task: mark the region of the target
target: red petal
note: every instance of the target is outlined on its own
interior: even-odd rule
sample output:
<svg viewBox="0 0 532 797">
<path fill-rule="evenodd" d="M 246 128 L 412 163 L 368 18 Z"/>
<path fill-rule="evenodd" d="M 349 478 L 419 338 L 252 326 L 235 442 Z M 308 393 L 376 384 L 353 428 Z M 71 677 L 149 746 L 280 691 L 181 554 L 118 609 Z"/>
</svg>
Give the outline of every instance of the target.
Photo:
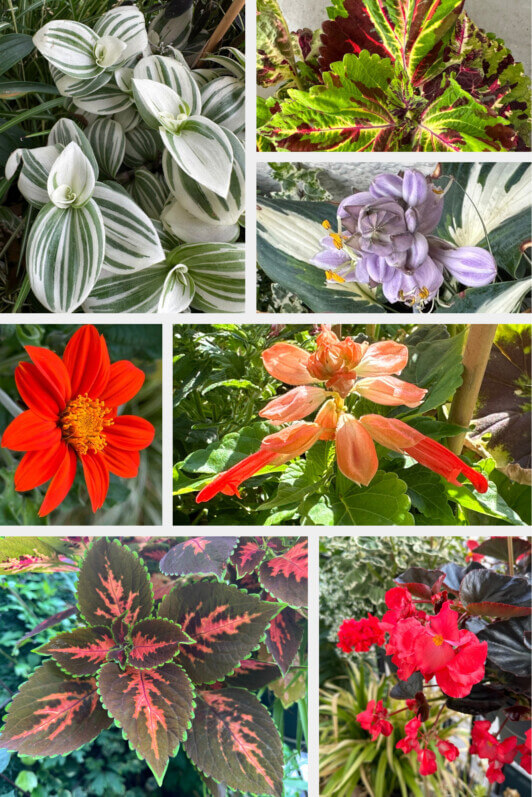
<svg viewBox="0 0 532 797">
<path fill-rule="evenodd" d="M 30 358 L 37 368 L 42 378 L 41 380 L 46 386 L 48 391 L 56 400 L 61 410 L 64 408 L 71 395 L 71 386 L 69 374 L 61 358 L 53 352 L 48 349 L 40 347 L 26 346 L 25 349 Z"/>
<path fill-rule="evenodd" d="M 55 475 L 65 456 L 66 444 L 62 441 L 57 445 L 55 445 L 46 450 L 40 451 L 31 451 L 25 454 L 20 463 L 15 473 L 14 479 L 15 489 L 20 492 L 30 490 L 43 484 Z"/>
<path fill-rule="evenodd" d="M 105 389 L 100 396 L 107 406 L 112 407 L 116 407 L 124 404 L 136 395 L 144 383 L 145 377 L 143 372 L 129 361 L 123 360 L 112 364 L 110 370 L 110 375 L 108 383 Z"/>
<path fill-rule="evenodd" d="M 43 502 L 39 511 L 39 516 L 43 517 L 47 515 L 57 507 L 64 499 L 68 493 L 73 483 L 75 476 L 77 464 L 77 459 L 75 453 L 72 448 L 66 446 L 64 457 L 53 479 L 49 486 Z"/>
<path fill-rule="evenodd" d="M 127 451 L 115 448 L 111 445 L 107 445 L 102 452 L 102 456 L 109 471 L 118 476 L 124 478 L 132 478 L 137 476 L 140 462 L 140 455 L 138 451 Z"/>
<path fill-rule="evenodd" d="M 35 451 L 55 446 L 61 440 L 61 433 L 57 423 L 51 420 L 44 420 L 32 411 L 27 410 L 15 418 L 7 427 L 2 437 L 1 446 L 17 451 Z"/>
<path fill-rule="evenodd" d="M 15 380 L 17 388 L 24 403 L 36 414 L 40 417 L 46 420 L 53 420 L 57 421 L 58 416 L 64 407 L 50 391 L 47 384 L 43 379 L 41 374 L 35 365 L 28 363 L 20 363 L 15 370 Z"/>
<path fill-rule="evenodd" d="M 91 502 L 93 512 L 96 512 L 104 503 L 109 487 L 109 472 L 102 457 L 99 453 L 89 453 L 81 456 L 81 460 L 85 479 Z"/>
<path fill-rule="evenodd" d="M 260 450 L 250 455 L 226 471 L 219 474 L 207 485 L 200 491 L 196 497 L 196 502 L 199 503 L 209 501 L 220 492 L 226 495 L 235 495 L 239 496 L 238 488 L 241 483 L 254 475 L 278 456 L 277 452 L 271 451 Z"/>
<path fill-rule="evenodd" d="M 72 386 L 72 396 L 87 394 L 91 397 L 98 398 L 106 386 L 109 379 L 110 361 L 106 344 L 104 339 L 93 325 L 84 325 L 77 330 L 68 342 L 63 355 L 63 361 L 70 375 Z"/>
<path fill-rule="evenodd" d="M 155 432 L 153 425 L 144 419 L 137 416 L 130 416 L 126 415 L 116 417 L 113 426 L 106 428 L 105 434 L 109 443 L 116 448 L 132 451 L 137 451 L 145 448 L 149 446 L 153 440 Z"/>
</svg>

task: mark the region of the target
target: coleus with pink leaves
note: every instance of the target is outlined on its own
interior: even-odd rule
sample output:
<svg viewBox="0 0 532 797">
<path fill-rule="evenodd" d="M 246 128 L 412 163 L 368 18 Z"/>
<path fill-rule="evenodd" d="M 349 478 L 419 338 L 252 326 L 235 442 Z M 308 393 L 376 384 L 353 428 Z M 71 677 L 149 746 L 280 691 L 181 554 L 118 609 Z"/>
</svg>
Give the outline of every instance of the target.
<svg viewBox="0 0 532 797">
<path fill-rule="evenodd" d="M 196 578 L 158 583 L 156 587 L 138 553 L 118 541 L 99 538 L 91 543 L 82 559 L 77 586 L 77 610 L 81 624 L 72 631 L 59 633 L 36 651 L 47 658 L 20 689 L 9 706 L 0 738 L 0 748 L 32 756 L 65 755 L 94 739 L 115 722 L 137 755 L 146 761 L 161 786 L 169 761 L 182 746 L 193 765 L 205 776 L 238 791 L 280 796 L 282 792 L 283 756 L 281 738 L 267 710 L 250 689 L 258 689 L 281 676 L 275 658 L 259 660 L 255 652 L 276 633 L 271 630 L 278 616 L 306 597 L 306 562 L 304 546 L 289 554 L 290 546 L 271 547 L 261 539 L 255 547 L 262 552 L 261 571 L 264 585 L 258 595 L 219 578 L 233 560 L 231 567 L 248 569 L 251 559 L 258 568 L 258 556 L 235 538 L 196 538 L 181 544 L 181 561 L 190 563 L 185 570 Z M 168 544 L 141 550 L 146 559 L 160 559 Z M 168 562 L 175 561 L 176 549 L 168 553 Z M 285 599 L 275 598 L 278 591 Z"/>
<path fill-rule="evenodd" d="M 276 96 L 259 101 L 258 120 L 260 149 L 283 151 L 510 151 L 530 148 L 530 107 L 529 82 L 522 65 L 516 62 L 501 40 L 480 30 L 464 11 L 464 0 L 333 0 L 322 29 L 313 36 L 309 29 L 290 34 L 276 0 L 258 0 L 258 82 L 264 86 L 280 85 Z"/>
<path fill-rule="evenodd" d="M 390 714 L 381 701 L 371 701 L 356 719 L 375 741 L 379 735 L 390 736 L 393 731 L 393 715 L 405 711 L 413 714 L 405 727 L 405 736 L 395 746 L 405 754 L 415 752 L 421 776 L 434 775 L 438 766 L 437 753 L 452 762 L 461 754 L 456 745 L 439 737 L 438 722 L 445 707 L 474 717 L 489 716 L 484 720 L 474 720 L 472 727 L 470 753 L 488 762 L 486 777 L 491 782 L 504 782 L 503 766 L 517 759 L 527 772 L 531 772 L 531 729 L 526 732 L 526 741 L 520 744 L 516 736 L 501 733 L 508 722 L 531 720 L 530 677 L 531 672 L 530 643 L 531 591 L 529 578 L 530 544 L 521 540 L 515 540 L 519 556 L 518 575 L 505 575 L 479 563 L 485 555 L 503 560 L 509 560 L 506 538 L 493 538 L 474 547 L 476 559 L 465 567 L 450 562 L 432 571 L 413 567 L 394 578 L 396 585 L 385 593 L 387 611 L 380 620 L 368 613 L 367 618 L 343 620 L 338 633 L 338 647 L 346 654 L 369 651 L 373 645 L 385 647 L 388 664 L 399 679 L 390 692 L 390 697 L 406 701 L 404 707 Z M 502 711 L 505 717 L 497 728 L 493 723 L 494 711 Z M 436 698 L 432 688 L 439 688 L 442 698 Z M 423 691 L 431 688 L 430 703 Z M 434 721 L 430 728 L 425 724 L 429 718 Z"/>
</svg>

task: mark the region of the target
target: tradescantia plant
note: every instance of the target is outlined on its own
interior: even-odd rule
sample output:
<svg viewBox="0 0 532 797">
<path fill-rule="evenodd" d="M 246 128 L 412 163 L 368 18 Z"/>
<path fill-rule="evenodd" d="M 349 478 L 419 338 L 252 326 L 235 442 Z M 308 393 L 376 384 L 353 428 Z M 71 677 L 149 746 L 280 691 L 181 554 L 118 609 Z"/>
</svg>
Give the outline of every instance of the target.
<svg viewBox="0 0 532 797">
<path fill-rule="evenodd" d="M 244 124 L 244 64 L 241 52 L 229 47 L 229 55 L 212 55 L 213 68 L 192 70 L 181 52 L 165 43 L 172 31 L 184 45 L 187 37 L 173 25 L 161 37 L 154 32 L 150 46 L 144 16 L 134 5 L 112 9 L 97 20 L 93 28 L 73 20 L 50 21 L 33 36 L 34 46 L 47 61 L 54 83 L 77 120 L 61 119 L 51 128 L 46 147 L 14 150 L 6 163 L 5 178 L 11 182 L 20 168 L 17 187 L 28 203 L 39 211 L 29 231 L 25 255 L 28 280 L 37 302 L 52 312 L 72 312 L 80 307 L 89 312 L 181 312 L 191 307 L 198 310 L 242 311 L 244 298 L 244 258 L 240 223 L 244 208 L 244 151 L 241 140 Z"/>
<path fill-rule="evenodd" d="M 258 0 L 257 47 L 258 83 L 262 86 L 279 86 L 276 96 L 259 100 L 258 113 L 259 149 L 285 151 L 435 151 L 439 152 L 528 150 L 530 146 L 530 100 L 529 79 L 501 40 L 479 29 L 463 10 L 464 0 L 333 0 L 327 11 L 330 18 L 315 35 L 307 29 L 290 34 L 276 0 Z"/>
<path fill-rule="evenodd" d="M 92 740 L 114 722 L 140 758 L 145 760 L 161 786 L 169 761 L 182 746 L 193 765 L 206 777 L 240 792 L 282 796 L 283 758 L 280 736 L 268 712 L 250 689 L 258 689 L 279 676 L 279 668 L 252 656 L 280 611 L 286 609 L 286 602 L 276 600 L 276 584 L 288 580 L 280 571 L 268 585 L 267 600 L 223 580 L 227 561 L 238 544 L 236 538 L 194 538 L 180 544 L 181 560 L 188 557 L 189 566 L 178 568 L 194 576 L 174 583 L 156 582 L 134 550 L 116 540 L 98 539 L 90 544 L 82 558 L 77 587 L 78 628 L 58 634 L 36 651 L 48 658 L 23 685 L 8 708 L 0 743 L 2 748 L 33 756 L 65 755 Z M 265 557 L 273 562 L 285 549 L 277 551 L 261 541 Z M 140 553 L 148 558 L 160 555 L 156 545 L 151 552 L 144 545 Z M 210 554 L 217 563 L 216 572 L 204 560 Z M 175 557 L 176 548 L 165 556 Z"/>
</svg>

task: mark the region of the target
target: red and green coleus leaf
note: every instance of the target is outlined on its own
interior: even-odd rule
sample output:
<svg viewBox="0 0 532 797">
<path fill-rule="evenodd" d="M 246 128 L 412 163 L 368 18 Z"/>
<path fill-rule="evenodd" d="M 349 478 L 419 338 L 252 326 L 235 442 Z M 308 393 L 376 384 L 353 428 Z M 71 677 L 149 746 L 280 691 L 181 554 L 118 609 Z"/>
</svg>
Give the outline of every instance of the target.
<svg viewBox="0 0 532 797">
<path fill-rule="evenodd" d="M 214 582 L 198 582 L 193 584 L 179 585 L 161 602 L 158 614 L 179 624 L 196 642 L 192 644 L 184 645 L 180 651 L 179 660 L 195 684 L 213 682 L 225 677 L 258 646 L 265 633 L 267 627 L 280 608 L 277 603 L 265 602 L 233 586 Z"/>
<path fill-rule="evenodd" d="M 231 561 L 236 569 L 237 578 L 241 578 L 253 572 L 260 564 L 266 555 L 266 551 L 263 545 L 253 538 L 241 538 L 231 556 Z"/>
<path fill-rule="evenodd" d="M 74 676 L 84 676 L 95 675 L 100 667 L 107 659 L 109 652 L 117 646 L 112 633 L 106 626 L 79 628 L 72 631 L 61 633 L 54 637 L 51 641 L 36 649 L 37 654 L 50 655 L 63 670 Z"/>
<path fill-rule="evenodd" d="M 302 538 L 291 548 L 279 555 L 262 563 L 259 572 L 260 581 L 263 587 L 275 598 L 284 603 L 297 607 L 307 606 L 308 600 L 308 538 Z"/>
<path fill-rule="evenodd" d="M 298 81 L 298 67 L 297 63 L 303 56 L 296 37 L 291 34 L 286 24 L 279 6 L 277 0 L 262 0 L 260 7 L 257 11 L 256 25 L 257 37 L 256 51 L 257 55 L 257 83 L 262 86 L 272 86 L 282 81 L 291 84 Z"/>
<path fill-rule="evenodd" d="M 19 639 L 17 643 L 19 646 L 24 642 L 40 633 L 44 630 L 51 628 L 60 623 L 64 620 L 76 613 L 76 606 L 68 606 L 67 608 L 47 618 L 38 624 Z"/>
<path fill-rule="evenodd" d="M 279 797 L 283 794 L 283 757 L 281 741 L 278 731 L 266 709 L 253 694 L 241 688 L 228 688 L 220 690 L 199 692 L 192 727 L 185 744 L 187 754 L 194 764 L 206 775 L 224 783 L 230 788 L 245 793 L 273 795 Z"/>
<path fill-rule="evenodd" d="M 184 632 L 178 624 L 166 619 L 149 618 L 139 622 L 132 627 L 130 633 L 130 641 L 127 652 L 127 664 L 140 669 L 149 669 L 171 661 L 177 653 L 181 645 L 194 643 L 194 641 L 188 634 Z"/>
<path fill-rule="evenodd" d="M 136 553 L 115 539 L 99 538 L 89 549 L 83 561 L 77 584 L 78 606 L 81 614 L 88 624 L 110 627 L 116 617 L 122 617 L 126 623 L 130 625 L 150 615 L 153 608 L 153 595 L 148 573 Z"/>
<path fill-rule="evenodd" d="M 43 756 L 64 755 L 73 751 L 97 737 L 101 731 L 109 728 L 112 722 L 100 703 L 95 678 L 78 678 L 65 674 L 54 661 L 48 661 L 38 668 L 22 687 L 9 706 L 0 740 L 0 748 L 32 756 Z"/>
<path fill-rule="evenodd" d="M 28 537 L 5 537 L 0 543 L 0 574 L 6 575 L 14 573 L 33 572 L 73 572 L 78 571 L 79 567 L 69 544 L 60 538 L 52 537 L 48 538 Z"/>
<path fill-rule="evenodd" d="M 206 575 L 214 575 L 220 579 L 226 568 L 227 563 L 238 541 L 238 537 L 195 537 L 178 544 L 169 550 L 160 562 L 161 572 L 166 575 L 182 576 L 191 574 Z"/>
<path fill-rule="evenodd" d="M 286 674 L 298 652 L 303 634 L 302 626 L 298 622 L 299 614 L 290 607 L 285 607 L 273 620 L 267 632 L 266 639 L 266 647 L 277 663 L 283 674 Z"/>
<path fill-rule="evenodd" d="M 421 114 L 411 119 L 412 141 L 412 151 L 458 152 L 463 151 L 488 152 L 511 150 L 517 145 L 517 135 L 515 131 L 503 117 L 493 115 L 467 92 L 463 90 L 453 77 L 448 77 L 447 86 L 441 95 L 425 107 Z"/>
<path fill-rule="evenodd" d="M 280 677 L 280 672 L 278 666 L 271 662 L 251 658 L 241 662 L 234 672 L 224 680 L 224 685 L 228 686 L 245 688 L 251 690 L 258 690 Z M 278 618 L 274 618 L 274 622 Z"/>
<path fill-rule="evenodd" d="M 194 689 L 184 670 L 174 663 L 167 663 L 155 669 L 144 670 L 128 667 L 123 671 L 116 663 L 106 663 L 98 673 L 98 687 L 103 705 L 122 730 L 131 747 L 147 762 L 159 786 L 161 785 L 170 759 L 176 754 L 189 729 L 194 707 Z"/>
<path fill-rule="evenodd" d="M 531 587 L 527 578 L 505 576 L 486 569 L 478 569 L 470 572 L 464 577 L 460 586 L 460 602 L 468 614 L 498 618 L 512 618 L 529 616 L 532 612 L 531 605 Z"/>
</svg>

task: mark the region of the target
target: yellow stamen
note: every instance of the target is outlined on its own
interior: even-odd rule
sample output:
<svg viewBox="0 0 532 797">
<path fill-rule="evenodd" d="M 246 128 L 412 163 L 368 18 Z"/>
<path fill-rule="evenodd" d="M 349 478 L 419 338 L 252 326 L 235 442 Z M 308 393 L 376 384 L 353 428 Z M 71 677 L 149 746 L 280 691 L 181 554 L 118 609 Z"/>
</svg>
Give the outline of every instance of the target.
<svg viewBox="0 0 532 797">
<path fill-rule="evenodd" d="M 74 448 L 77 453 L 81 455 L 87 454 L 89 450 L 95 451 L 102 451 L 107 443 L 107 439 L 103 432 L 106 427 L 113 425 L 113 419 L 106 417 L 110 412 L 103 401 L 91 398 L 86 394 L 79 395 L 68 403 L 60 418 L 63 440 Z"/>
<path fill-rule="evenodd" d="M 326 279 L 334 281 L 340 283 L 345 283 L 345 279 L 339 275 L 334 273 L 334 272 L 328 270 L 327 272 L 326 270 Z"/>
<path fill-rule="evenodd" d="M 433 637 L 433 641 L 436 646 L 438 646 L 438 647 L 442 645 L 444 641 L 442 635 L 436 635 Z"/>
<path fill-rule="evenodd" d="M 425 300 L 429 297 L 430 293 L 430 292 L 427 287 L 423 287 L 419 292 L 419 299 L 424 300 Z"/>
<path fill-rule="evenodd" d="M 328 220 L 324 220 L 322 223 L 323 228 L 327 230 L 331 229 L 331 225 L 329 221 Z"/>
<path fill-rule="evenodd" d="M 330 233 L 330 236 L 334 243 L 335 247 L 339 250 L 343 248 L 344 243 L 343 242 L 342 236 L 337 233 Z"/>
</svg>

